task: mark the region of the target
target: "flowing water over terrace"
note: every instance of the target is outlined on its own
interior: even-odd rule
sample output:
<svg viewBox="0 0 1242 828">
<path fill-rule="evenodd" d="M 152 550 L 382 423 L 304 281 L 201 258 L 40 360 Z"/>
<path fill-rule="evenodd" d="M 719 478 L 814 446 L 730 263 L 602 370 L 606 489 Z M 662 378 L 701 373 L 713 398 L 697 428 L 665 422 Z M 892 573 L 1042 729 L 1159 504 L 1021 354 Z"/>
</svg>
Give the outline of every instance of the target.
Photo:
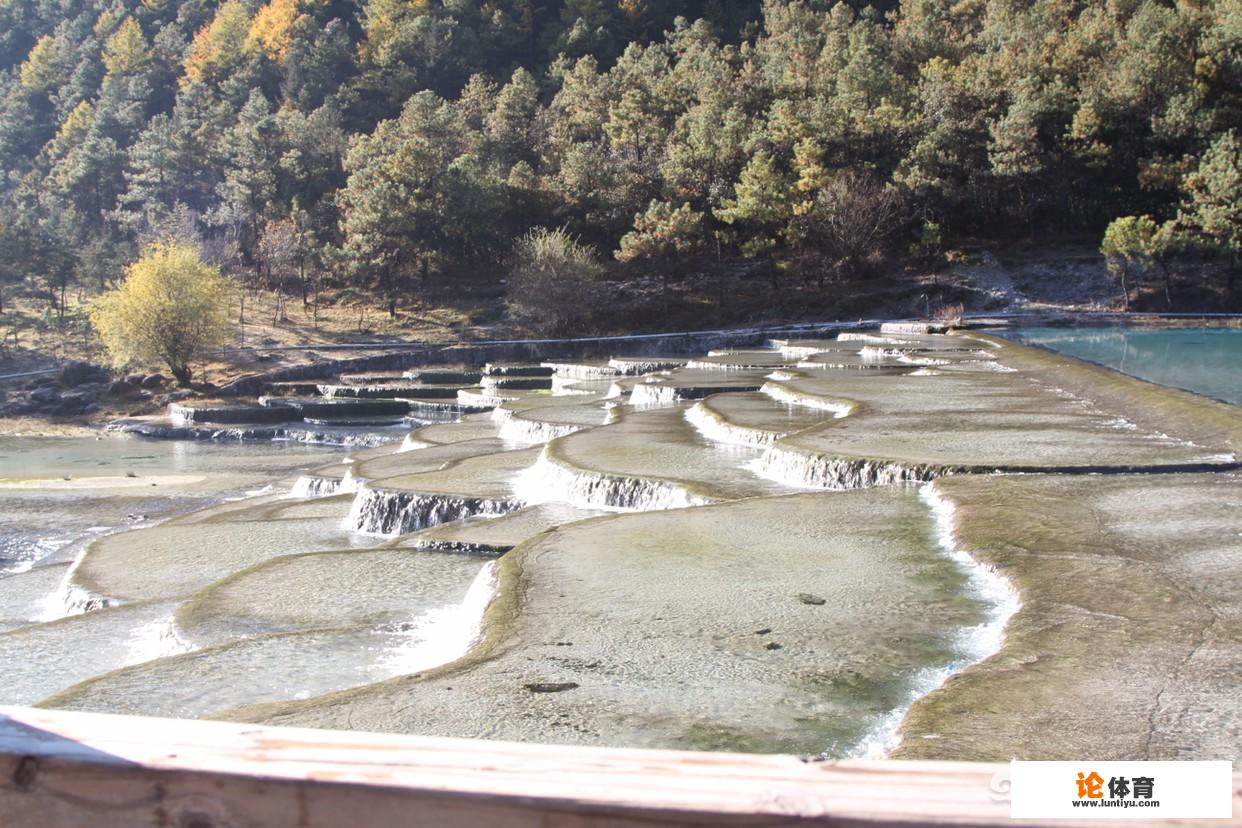
<svg viewBox="0 0 1242 828">
<path fill-rule="evenodd" d="M 954 540 L 956 502 L 926 487 L 941 476 L 1025 472 L 1044 477 L 1236 469 L 1235 444 L 1158 431 L 1009 363 L 1004 345 L 982 337 L 876 333 L 692 356 L 488 366 L 324 385 L 339 405 L 440 406 L 453 420 L 420 426 L 383 445 L 353 451 L 273 442 L 93 440 L 0 442 L 4 542 L 0 588 L 0 703 L 541 741 L 858 755 L 891 749 L 906 711 L 951 676 L 993 654 L 1019 601 L 1005 577 L 984 570 Z M 211 429 L 208 411 L 177 414 Z M 48 510 L 64 518 L 48 529 Z"/>
</svg>

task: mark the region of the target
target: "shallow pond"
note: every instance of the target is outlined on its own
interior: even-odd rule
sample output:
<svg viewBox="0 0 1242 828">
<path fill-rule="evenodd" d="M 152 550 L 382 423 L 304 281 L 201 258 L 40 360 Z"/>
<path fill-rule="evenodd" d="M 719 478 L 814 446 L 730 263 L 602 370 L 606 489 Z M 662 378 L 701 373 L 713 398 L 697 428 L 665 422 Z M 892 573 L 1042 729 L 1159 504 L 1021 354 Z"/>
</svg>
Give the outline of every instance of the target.
<svg viewBox="0 0 1242 828">
<path fill-rule="evenodd" d="M 103 433 L 95 437 L 0 437 L 0 574 L 28 569 L 36 564 L 72 560 L 78 542 L 121 527 L 138 525 L 231 499 L 274 490 L 282 479 L 341 457 L 342 448 L 290 442 L 237 443 L 233 442 L 153 440 Z"/>
<path fill-rule="evenodd" d="M 1242 404 L 1242 328 L 1201 327 L 1164 329 L 1115 327 L 1101 328 L 1063 328 L 1031 327 L 1004 333 L 1018 341 L 1041 346 L 1082 359 L 1088 360 L 1146 380 L 1191 391 L 1235 404 Z"/>
</svg>

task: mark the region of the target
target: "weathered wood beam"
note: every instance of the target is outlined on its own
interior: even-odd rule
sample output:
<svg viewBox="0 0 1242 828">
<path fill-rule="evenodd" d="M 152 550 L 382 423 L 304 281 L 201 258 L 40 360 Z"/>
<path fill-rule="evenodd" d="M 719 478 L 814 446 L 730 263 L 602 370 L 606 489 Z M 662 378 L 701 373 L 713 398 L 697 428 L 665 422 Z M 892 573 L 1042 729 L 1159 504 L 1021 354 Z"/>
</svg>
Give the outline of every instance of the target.
<svg viewBox="0 0 1242 828">
<path fill-rule="evenodd" d="M 113 826 L 176 826 L 180 828 L 342 828 L 358 826 L 458 826 L 567 828 L 688 825 L 979 826 L 1008 822 L 1008 802 L 993 791 L 1007 768 L 1003 765 L 882 761 L 814 762 L 795 757 L 571 747 L 287 728 L 0 707 L 0 828 L 109 828 Z M 1242 825 L 1238 818 L 1213 825 Z"/>
</svg>

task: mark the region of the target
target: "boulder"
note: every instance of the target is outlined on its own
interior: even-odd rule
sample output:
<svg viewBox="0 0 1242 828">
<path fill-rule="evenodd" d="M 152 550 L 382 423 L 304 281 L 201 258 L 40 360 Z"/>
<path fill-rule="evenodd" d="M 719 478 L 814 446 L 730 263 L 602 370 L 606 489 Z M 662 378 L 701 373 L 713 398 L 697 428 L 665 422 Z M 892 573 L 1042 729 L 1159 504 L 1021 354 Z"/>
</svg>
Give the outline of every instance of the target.
<svg viewBox="0 0 1242 828">
<path fill-rule="evenodd" d="M 192 396 L 193 392 L 188 389 L 180 389 L 160 396 L 157 401 L 159 405 L 164 406 L 186 399 Z"/>
<path fill-rule="evenodd" d="M 262 392 L 266 382 L 260 374 L 248 374 L 240 377 L 222 386 L 218 390 L 219 395 L 231 397 L 238 396 L 254 396 Z"/>
<path fill-rule="evenodd" d="M 41 405 L 44 405 L 60 401 L 61 396 L 60 391 L 54 386 L 39 386 L 29 395 L 32 401 Z"/>
<path fill-rule="evenodd" d="M 131 374 L 126 376 L 124 382 L 135 387 L 140 387 L 144 379 L 144 375 L 140 374 Z"/>
<path fill-rule="evenodd" d="M 75 392 L 68 392 L 62 396 L 56 406 L 52 409 L 55 414 L 62 416 L 72 416 L 82 413 L 86 407 L 90 404 L 90 399 L 85 395 Z"/>
<path fill-rule="evenodd" d="M 141 388 L 149 390 L 157 388 L 163 385 L 166 380 L 163 375 L 156 373 L 145 376 L 141 382 Z"/>
<path fill-rule="evenodd" d="M 111 383 L 108 388 L 108 394 L 114 396 L 127 396 L 131 394 L 135 391 L 135 386 L 128 382 L 128 378 L 125 380 L 117 380 Z"/>
<path fill-rule="evenodd" d="M 73 388 L 88 382 L 105 382 L 109 379 L 107 370 L 102 366 L 82 361 L 71 361 L 62 366 L 59 375 L 59 381 L 64 387 Z"/>
</svg>

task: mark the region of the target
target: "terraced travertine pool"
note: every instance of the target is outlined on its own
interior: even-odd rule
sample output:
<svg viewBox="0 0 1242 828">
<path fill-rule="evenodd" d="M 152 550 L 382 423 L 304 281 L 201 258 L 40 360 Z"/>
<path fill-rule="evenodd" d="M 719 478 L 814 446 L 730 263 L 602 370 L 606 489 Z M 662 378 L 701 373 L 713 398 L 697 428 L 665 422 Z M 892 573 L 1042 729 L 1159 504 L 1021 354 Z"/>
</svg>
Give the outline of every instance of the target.
<svg viewBox="0 0 1242 828">
<path fill-rule="evenodd" d="M 352 377 L 328 386 L 334 399 L 410 399 L 434 421 L 357 451 L 282 443 L 161 442 L 114 436 L 94 441 L 5 443 L 1 483 L 7 572 L 0 576 L 0 703 L 557 743 L 975 759 L 1242 756 L 1242 410 L 981 334 L 872 333 L 697 355 L 437 371 L 434 398 L 418 391 L 419 377 Z M 48 529 L 47 509 L 63 514 L 60 529 Z"/>
</svg>

